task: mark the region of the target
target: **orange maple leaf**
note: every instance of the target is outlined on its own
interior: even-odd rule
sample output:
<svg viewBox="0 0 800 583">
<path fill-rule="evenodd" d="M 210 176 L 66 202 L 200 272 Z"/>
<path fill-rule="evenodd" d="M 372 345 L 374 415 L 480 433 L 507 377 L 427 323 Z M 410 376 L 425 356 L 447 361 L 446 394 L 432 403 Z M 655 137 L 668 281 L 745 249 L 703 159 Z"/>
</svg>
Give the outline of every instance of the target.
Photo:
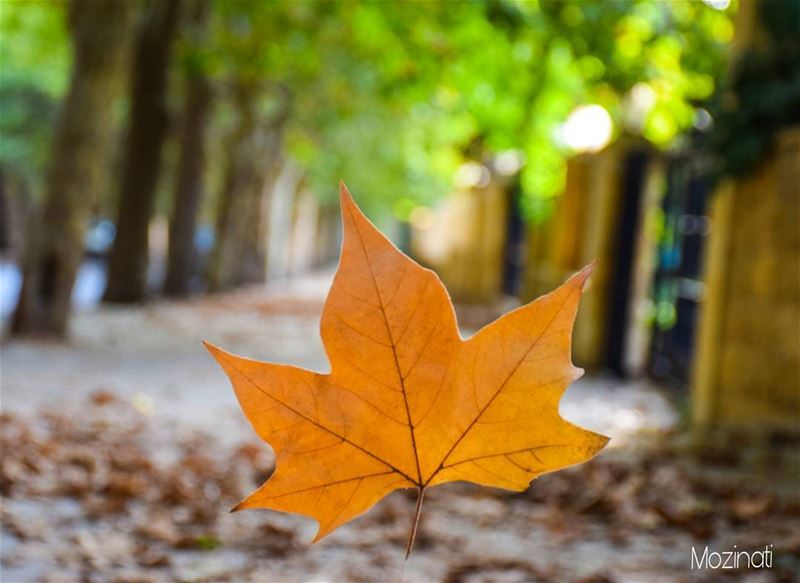
<svg viewBox="0 0 800 583">
<path fill-rule="evenodd" d="M 368 221 L 342 183 L 341 192 L 344 238 L 340 262 L 323 310 L 320 330 L 332 372 L 323 374 L 287 365 L 267 363 L 236 356 L 205 343 L 229 376 L 240 404 L 256 431 L 275 450 L 276 472 L 233 510 L 260 507 L 306 515 L 320 523 L 315 542 L 363 512 L 396 488 L 417 488 L 418 501 L 406 554 L 411 551 L 426 488 L 452 481 L 465 481 L 517 491 L 525 490 L 536 476 L 588 460 L 607 444 L 608 438 L 571 424 L 559 416 L 558 405 L 565 388 L 583 372 L 571 364 L 571 334 L 580 296 L 593 266 L 586 267 L 553 292 L 496 320 L 467 340 L 460 339 L 450 298 L 438 277 L 403 254 Z"/>
</svg>

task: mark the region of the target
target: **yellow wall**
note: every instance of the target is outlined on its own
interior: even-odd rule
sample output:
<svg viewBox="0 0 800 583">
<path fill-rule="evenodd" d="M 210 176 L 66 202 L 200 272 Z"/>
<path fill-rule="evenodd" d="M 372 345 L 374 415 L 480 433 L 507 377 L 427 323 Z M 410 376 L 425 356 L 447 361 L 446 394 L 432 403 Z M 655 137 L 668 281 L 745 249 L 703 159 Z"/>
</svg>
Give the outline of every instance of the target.
<svg viewBox="0 0 800 583">
<path fill-rule="evenodd" d="M 502 288 L 508 207 L 505 184 L 499 180 L 492 180 L 486 187 L 460 190 L 447 197 L 437 209 L 424 209 L 421 216 L 412 216 L 412 233 L 411 246 L 412 256 L 437 271 L 455 302 L 491 304 L 501 296 Z"/>
<path fill-rule="evenodd" d="M 622 164 L 631 147 L 640 147 L 638 142 L 622 140 L 599 153 L 576 156 L 568 162 L 566 186 L 563 193 L 558 197 L 553 215 L 544 223 L 529 227 L 528 253 L 523 300 L 528 301 L 553 289 L 586 264 L 598 261 L 578 313 L 573 341 L 574 360 L 578 365 L 592 369 L 601 367 L 605 360 L 610 294 L 622 197 Z M 647 230 L 648 214 L 660 204 L 660 181 L 656 179 L 662 172 L 660 164 L 651 164 L 648 170 L 637 228 L 639 233 L 635 254 L 631 305 L 634 311 L 629 316 L 629 337 L 637 342 L 637 349 L 649 343 L 649 330 L 636 318 L 636 306 L 647 299 L 653 266 L 652 254 L 654 242 Z M 627 372 L 636 373 L 641 371 L 646 353 L 632 350 Z"/>
<path fill-rule="evenodd" d="M 702 313 L 694 372 L 693 413 L 697 425 L 751 425 L 764 423 L 797 427 L 800 420 L 800 128 L 782 135 L 774 154 L 755 173 L 737 184 L 729 184 L 720 189 L 713 204 L 711 241 L 706 256 L 708 294 Z"/>
</svg>

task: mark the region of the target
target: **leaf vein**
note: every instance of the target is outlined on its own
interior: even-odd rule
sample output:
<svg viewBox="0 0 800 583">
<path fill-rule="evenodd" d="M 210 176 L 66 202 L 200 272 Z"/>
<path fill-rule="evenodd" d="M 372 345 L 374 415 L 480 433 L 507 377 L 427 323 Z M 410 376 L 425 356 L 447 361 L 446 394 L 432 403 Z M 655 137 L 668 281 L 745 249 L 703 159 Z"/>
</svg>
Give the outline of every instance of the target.
<svg viewBox="0 0 800 583">
<path fill-rule="evenodd" d="M 377 297 L 381 306 L 381 310 L 386 328 L 392 347 L 392 352 L 394 359 L 396 371 L 399 379 L 402 392 L 403 400 L 405 406 L 408 425 L 410 432 L 411 444 L 417 471 L 417 479 L 415 483 L 421 486 L 422 482 L 421 470 L 415 435 L 403 376 L 400 368 L 396 346 L 388 320 L 385 307 L 379 290 L 376 277 L 369 254 L 367 251 L 360 228 L 355 218 L 353 209 L 351 207 L 350 211 L 362 248 Z"/>
<path fill-rule="evenodd" d="M 395 472 L 401 475 L 410 481 L 416 484 L 417 482 L 399 469 L 378 455 L 355 443 L 348 439 L 344 436 L 305 415 L 266 391 L 235 365 L 235 363 L 225 353 L 220 353 L 221 357 L 226 359 L 236 371 L 246 379 L 258 390 L 270 398 L 271 398 L 298 416 L 305 419 L 313 425 L 335 436 L 339 437 L 344 441 L 365 454 L 382 463 Z"/>
<path fill-rule="evenodd" d="M 538 344 L 541 339 L 550 328 L 560 314 L 572 294 L 570 292 L 555 312 L 553 317 L 544 328 L 537 338 L 533 342 L 509 373 L 490 399 L 483 407 L 465 430 L 454 443 L 445 455 L 438 467 L 431 475 L 425 483 L 429 483 L 438 472 L 443 468 L 446 461 L 458 445 L 469 432 L 471 429 L 505 386 L 510 378 L 515 374 L 521 364 Z"/>
<path fill-rule="evenodd" d="M 264 498 L 264 500 L 270 500 L 294 495 L 325 488 L 355 481 L 363 481 L 364 479 L 386 475 L 394 473 L 392 470 L 387 472 L 379 472 L 335 481 L 316 485 L 287 492 L 270 496 Z"/>
</svg>

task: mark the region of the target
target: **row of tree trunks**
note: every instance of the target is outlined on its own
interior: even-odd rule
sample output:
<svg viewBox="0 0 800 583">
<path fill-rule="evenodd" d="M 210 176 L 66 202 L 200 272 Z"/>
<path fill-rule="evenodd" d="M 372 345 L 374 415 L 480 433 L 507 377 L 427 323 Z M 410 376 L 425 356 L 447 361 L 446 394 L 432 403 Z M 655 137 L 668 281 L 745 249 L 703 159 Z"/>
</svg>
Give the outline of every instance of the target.
<svg viewBox="0 0 800 583">
<path fill-rule="evenodd" d="M 66 335 L 72 287 L 83 256 L 83 238 L 88 218 L 102 188 L 111 136 L 113 104 L 121 88 L 121 71 L 135 12 L 140 14 L 130 68 L 130 117 L 122 157 L 116 234 L 109 260 L 109 276 L 103 301 L 129 303 L 144 301 L 148 292 L 149 230 L 162 169 L 162 151 L 168 135 L 167 82 L 172 47 L 178 31 L 179 12 L 189 12 L 186 23 L 193 35 L 205 36 L 210 3 L 204 0 L 150 0 L 143 2 L 97 3 L 86 0 L 70 0 L 70 22 L 75 54 L 72 82 L 54 136 L 44 204 L 32 219 L 24 266 L 24 285 L 11 329 L 15 333 Z M 268 238 L 271 195 L 283 165 L 282 140 L 289 113 L 289 96 L 277 86 L 271 113 L 263 115 L 262 86 L 244 78 L 234 87 L 233 104 L 239 119 L 226 150 L 228 157 L 216 220 L 216 243 L 205 280 L 214 291 L 264 281 L 267 274 Z M 186 68 L 186 90 L 170 227 L 169 248 L 165 294 L 183 297 L 192 291 L 192 280 L 197 274 L 194 240 L 203 194 L 207 128 L 213 103 L 211 84 L 202 66 Z"/>
<path fill-rule="evenodd" d="M 71 293 L 83 253 L 83 240 L 88 216 L 104 185 L 111 134 L 113 105 L 122 88 L 120 75 L 136 3 L 130 2 L 96 2 L 92 0 L 70 0 L 68 21 L 73 47 L 74 59 L 69 88 L 54 133 L 43 202 L 31 223 L 23 267 L 24 281 L 12 327 L 14 333 L 64 336 L 67 330 Z"/>
<path fill-rule="evenodd" d="M 197 271 L 197 260 L 195 252 L 194 240 L 198 216 L 204 195 L 203 179 L 206 160 L 206 132 L 210 116 L 213 96 L 210 81 L 202 66 L 194 66 L 186 69 L 186 94 L 180 141 L 180 152 L 172 213 L 170 218 L 168 262 L 164 293 L 174 297 L 187 296 L 192 290 L 192 281 Z M 202 40 L 206 35 L 209 5 L 205 0 L 193 3 L 190 25 L 193 29 L 195 40 Z"/>
<path fill-rule="evenodd" d="M 149 224 L 154 210 L 163 147 L 167 133 L 169 119 L 167 111 L 167 78 L 171 49 L 177 28 L 179 7 L 179 0 L 157 0 L 147 5 L 138 34 L 132 70 L 132 96 L 129 132 L 124 156 L 116 235 L 109 260 L 108 286 L 104 296 L 104 301 L 129 303 L 141 301 L 146 298 L 149 242 L 148 237 Z"/>
</svg>

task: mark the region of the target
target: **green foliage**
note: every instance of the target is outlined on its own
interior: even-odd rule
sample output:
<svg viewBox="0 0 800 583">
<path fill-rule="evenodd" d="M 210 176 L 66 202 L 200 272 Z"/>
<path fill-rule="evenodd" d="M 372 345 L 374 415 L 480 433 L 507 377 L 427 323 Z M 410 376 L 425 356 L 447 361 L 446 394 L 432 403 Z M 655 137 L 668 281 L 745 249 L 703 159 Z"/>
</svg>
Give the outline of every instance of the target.
<svg viewBox="0 0 800 583">
<path fill-rule="evenodd" d="M 0 11 L 0 45 L 2 49 L 2 67 L 1 72 L 3 84 L 34 84 L 44 93 L 53 98 L 61 97 L 66 87 L 71 55 L 65 21 L 66 15 L 66 3 L 45 0 L 21 2 L 4 2 Z"/>
<path fill-rule="evenodd" d="M 506 150 L 519 150 L 527 161 L 522 170 L 523 209 L 531 220 L 543 217 L 551 207 L 552 198 L 562 190 L 568 148 L 558 140 L 558 129 L 576 105 L 598 102 L 613 116 L 618 131 L 639 133 L 658 146 L 667 147 L 694 122 L 696 105 L 711 96 L 723 69 L 725 50 L 733 31 L 729 14 L 701 3 L 628 1 L 616 2 L 551 1 L 539 3 L 500 1 L 488 2 L 356 3 L 334 6 L 309 45 L 321 56 L 320 75 L 296 95 L 297 115 L 289 141 L 290 150 L 304 163 L 315 190 L 333 196 L 335 182 L 344 177 L 356 193 L 368 193 L 376 199 L 367 209 L 387 208 L 392 200 L 396 216 L 404 219 L 413 203 L 429 204 L 450 190 L 457 166 L 471 159 L 481 161 Z M 638 105 L 641 119 L 626 120 L 633 88 L 646 103 Z"/>
<path fill-rule="evenodd" d="M 49 139 L 55 119 L 59 100 L 65 91 L 71 57 L 69 42 L 65 22 L 65 7 L 62 3 L 39 1 L 35 2 L 4 2 L 0 8 L 0 137 L 0 163 L 6 170 L 19 176 L 35 189 L 41 182 L 47 160 Z"/>
<path fill-rule="evenodd" d="M 738 59 L 727 87 L 719 93 L 711 109 L 715 123 L 708 142 L 717 157 L 717 173 L 721 176 L 739 177 L 752 170 L 772 144 L 775 134 L 781 129 L 800 123 L 800 0 L 764 0 L 759 15 L 760 24 L 764 30 L 765 41 L 750 49 Z"/>
<path fill-rule="evenodd" d="M 695 107 L 709 97 L 717 85 L 732 27 L 729 11 L 718 11 L 701 2 L 628 0 L 610 2 L 575 0 L 473 0 L 413 2 L 235 2 L 216 0 L 210 4 L 209 33 L 201 33 L 184 23 L 176 56 L 178 66 L 210 75 L 218 98 L 212 135 L 221 138 L 231 131 L 236 118 L 236 91 L 253 91 L 259 95 L 257 122 L 267 124 L 286 107 L 289 115 L 283 146 L 305 171 L 307 184 L 324 200 L 334 201 L 338 180 L 345 179 L 373 216 L 390 213 L 404 220 L 416 204 L 430 205 L 453 189 L 453 178 L 463 162 L 485 162 L 504 151 L 517 151 L 526 161 L 520 177 L 523 210 L 531 220 L 545 216 L 563 185 L 566 159 L 572 153 L 559 137 L 561 126 L 575 106 L 594 103 L 605 107 L 615 124 L 615 133 L 636 132 L 660 147 L 668 147 L 695 121 Z M 55 101 L 63 95 L 70 57 L 61 4 L 41 2 L 3 3 L 2 18 L 3 67 L 0 85 L 3 136 L 2 161 L 27 170 L 32 177 L 40 176 Z M 225 140 L 214 139 L 220 154 L 212 157 L 211 176 L 217 175 Z"/>
</svg>

